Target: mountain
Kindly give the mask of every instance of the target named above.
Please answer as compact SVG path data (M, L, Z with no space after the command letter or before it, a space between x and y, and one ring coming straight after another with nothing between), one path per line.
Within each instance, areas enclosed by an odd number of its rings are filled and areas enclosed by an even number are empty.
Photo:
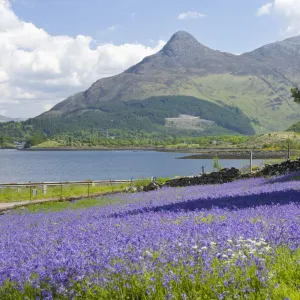
M155 109L159 110L162 97L169 99L173 96L189 96L184 100L199 98L199 106L203 105L204 101L212 103L225 110L235 111L248 120L253 132L258 133L285 129L300 119L300 110L290 97L290 89L295 86L300 85L300 36L264 46L251 52L240 55L235 55L211 49L203 45L187 32L181 31L175 33L161 51L144 59L121 74L96 81L88 90L79 93L68 98L37 118L38 122L59 122L62 127L64 123L71 123L79 118L88 120L92 114L94 120L108 117L104 107L116 108L114 119L118 117L119 109L124 106L126 102L131 103L137 101L141 103L149 99L157 99ZM195 116L195 110L185 111L185 114ZM232 127L225 127L221 124L215 124L231 131ZM179 117L181 110L171 117ZM126 116L136 118L140 116L133 114ZM160 125L165 127L166 121ZM124 121L123 128L127 128ZM252 131L247 129L243 133ZM208 118L204 114L202 118ZM178 105L174 101L174 106Z
M18 118L11 118L0 115L0 123L9 122L13 121L18 122L22 121L22 119Z

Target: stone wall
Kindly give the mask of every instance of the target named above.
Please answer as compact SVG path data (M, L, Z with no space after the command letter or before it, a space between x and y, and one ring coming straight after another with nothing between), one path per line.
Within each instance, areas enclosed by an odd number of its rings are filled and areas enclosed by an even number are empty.
M284 162L279 164L267 165L261 170L253 175L256 177L267 177L271 176L284 175L290 173L295 172L300 170L300 158L297 159L292 161L290 160L288 160Z
M191 186L196 185L219 184L234 181L238 179L257 177L268 177L288 174L293 172L300 171L300 157L296 160L292 161L288 160L280 164L267 165L263 168L257 172L245 174L241 174L240 170L234 168L228 169L224 169L218 172L214 172L205 174L200 176L176 178L166 182L165 186L176 187Z
M241 178L241 171L235 168L230 168L232 169L223 169L218 172L214 172L201 175L202 176L188 177L176 178L168 181L164 184L167 186L172 187L180 187L187 186L200 185L215 184L219 184L233 181Z
M242 174L240 170L235 168L223 169L218 172L207 173L200 176L186 177L175 178L166 182L164 185L162 185L156 182L151 182L148 186L142 187L138 191L137 188L132 187L133 190L129 190L126 192L133 192L142 191L146 192L158 189L163 186L174 187L182 187L198 185L219 184L228 182L232 182L239 179L243 179L257 177L268 177L288 174L293 172L300 171L300 157L296 160L292 161L288 160L280 164L267 165L259 171L251 173L246 174Z

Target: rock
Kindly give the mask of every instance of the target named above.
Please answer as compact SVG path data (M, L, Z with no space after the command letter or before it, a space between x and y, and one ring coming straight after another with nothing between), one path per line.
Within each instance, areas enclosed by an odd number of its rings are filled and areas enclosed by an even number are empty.
M125 191L127 193L134 193L138 191L138 189L136 187L132 186L128 187L127 187Z
M137 192L142 192L144 187L143 186L139 186L135 189L137 189Z
M284 175L290 173L295 172L300 170L300 157L293 161L289 160L288 160L280 164L268 165L266 165L263 169L256 173L255 172L255 177L269 177L273 176Z
M145 186L144 185L143 191L147 192L150 191L156 190L162 187L161 186L159 183L155 182L151 182L149 185Z
M234 180L242 178L240 170L239 170L235 168L230 168L232 169L223 169L218 172L211 172L213 173L204 174L200 176L177 178L171 180L166 182L166 186L174 187L183 186L201 185L210 184L219 184L234 181Z

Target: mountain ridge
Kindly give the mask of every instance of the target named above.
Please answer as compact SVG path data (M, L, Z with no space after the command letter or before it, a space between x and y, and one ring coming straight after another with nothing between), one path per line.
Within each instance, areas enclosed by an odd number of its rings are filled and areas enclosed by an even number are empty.
M89 89L69 97L37 118L44 118L66 116L74 111L89 109L96 109L102 102L142 100L155 96L190 96L210 101L223 107L227 105L240 108L252 121L257 133L285 129L300 119L300 113L290 97L290 88L300 84L300 37L296 37L266 45L241 55L237 55L212 49L201 44L190 34L184 31L179 31L174 34L163 48L157 53L147 57L137 64L129 68L122 73L114 76L97 80Z
M24 119L18 118L12 118L0 115L0 123L10 122L12 121L16 122L20 122Z

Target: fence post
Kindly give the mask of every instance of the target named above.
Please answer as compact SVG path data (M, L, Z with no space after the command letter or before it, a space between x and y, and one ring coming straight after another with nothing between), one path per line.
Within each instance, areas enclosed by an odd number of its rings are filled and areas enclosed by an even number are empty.
M29 189L30 193L30 202L32 199L32 188L31 184Z
M290 144L290 140L288 143L288 160L290 160L291 153Z
M205 173L205 170L203 165L202 167L202 175L206 174Z
M61 189L60 193L61 191L60 196L60 200L62 200L63 190L63 184L61 184Z
M252 173L253 165L253 153L254 152L250 151L250 173Z
M113 186L111 178L110 179L111 189L113 193Z
M43 194L46 195L47 193L47 185L44 184L43 187Z
M88 181L88 198L90 198L90 183Z

